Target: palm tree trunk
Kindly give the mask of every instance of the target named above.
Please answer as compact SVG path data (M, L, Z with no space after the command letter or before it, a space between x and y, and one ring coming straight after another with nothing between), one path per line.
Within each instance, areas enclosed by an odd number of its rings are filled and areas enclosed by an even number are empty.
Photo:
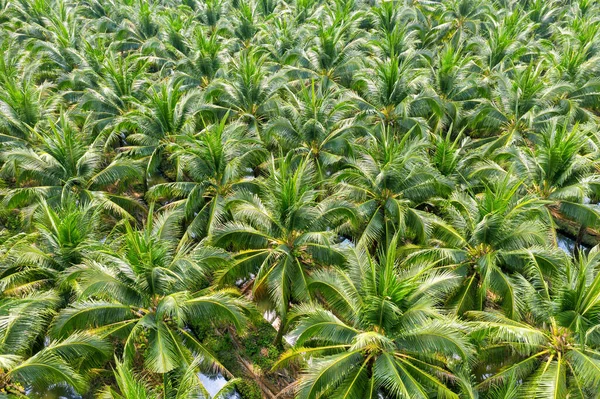
M574 249L574 255L577 259L579 256L580 250L583 237L587 228L585 224L581 224L577 235L575 244Z
M282 343L283 337L285 334L286 321L286 317L281 317L280 319L280 323L279 327L277 331L277 334L273 342L273 344L279 348L283 347Z
M167 373L163 373L163 398L166 399L168 395L168 378Z

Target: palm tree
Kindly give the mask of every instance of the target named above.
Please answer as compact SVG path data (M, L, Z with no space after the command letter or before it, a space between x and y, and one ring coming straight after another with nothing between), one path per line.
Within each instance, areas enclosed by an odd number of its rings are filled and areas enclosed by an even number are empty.
M484 20L486 15L490 13L490 4L479 0L453 0L440 5L442 13L439 19L441 23L435 27L438 31L441 38L448 38L455 42L460 42L463 36L469 37L478 33L479 29L479 24Z
M545 70L544 66L541 62L535 65L529 65L525 67L511 69L511 77L502 72L495 73L493 85L490 93L490 97L481 99L469 117L469 128L476 134L481 136L504 135L506 143L510 143L514 139L518 139L517 135L523 136L538 120L538 113L548 107L552 99L552 88L548 88L543 78Z
M291 335L297 338L294 347L283 354L277 365L282 367L291 361L311 358L297 384L297 397L303 399L322 397L335 398L351 397L370 398L429 398L435 395L452 398L458 398L452 387L453 376L448 367L468 358L472 349L463 335L464 328L454 321L444 317L438 307L445 292L455 284L456 277L449 273L431 272L427 267L399 271L396 254L397 236L385 250L381 249L376 256L370 256L365 247L349 248L346 268L336 267L316 272L311 278L310 287L317 292L324 306L298 305L289 321L297 324Z
M138 50L144 46L150 46L156 39L161 27L159 25L156 17L157 13L158 5L141 2L136 3L126 3L119 8L119 18L117 24L118 40L112 44L116 50L121 52Z
M518 312L519 301L513 279L518 273L539 278L545 294L550 295L549 279L558 274L564 257L561 251L550 247L551 232L549 228L549 217L542 201L535 196L519 194L522 184L507 174L505 178L492 183L481 193L473 197L457 191L439 205L448 223L433 223L432 238L440 240L423 248L410 248L407 263L440 262L453 268L463 281L459 288L449 298L448 303L458 315L470 310L483 310L500 305L508 317L514 317Z
M239 53L239 58L234 62L230 71L221 79L215 80L207 89L205 96L214 104L207 104L205 108L213 110L218 113L226 114L228 111L235 119L245 122L256 131L259 135L267 117L275 107L274 97L284 81L281 74L267 75L266 57L255 51L243 51Z
M246 303L227 290L213 292L209 289L204 289L208 273L227 259L227 255L222 251L201 246L185 246L177 248L177 240L172 239L176 234L173 219L161 214L154 222L150 215L143 230L135 230L127 224L120 247L115 253L106 253L102 262L89 260L67 271L65 280L77 284L79 293L77 302L60 312L53 324L52 332L55 336L64 337L78 330L94 331L104 337L112 336L124 338L124 359L131 364L140 345L144 345L144 367L153 372L164 374L190 364L195 353L203 357L205 370L214 367L224 370L218 361L199 343L191 323L201 320L213 320L231 323L240 330L244 324Z
M167 392L162 395L155 390L145 381L138 376L123 363L116 360L116 366L114 372L117 387L110 386L106 386L103 392L100 393L99 398L104 399L159 399L166 396ZM211 396L204 387L198 373L198 365L201 359L196 359L177 379L175 388L171 397L178 399L225 399L235 390L235 385L239 380L235 379L229 380L215 395Z
M321 79L323 85L339 84L346 87L350 86L352 73L360 67L360 57L362 53L359 48L364 44L364 39L360 37L361 30L355 28L362 13L342 7L321 10L319 18L311 21L311 27L316 34L310 37L301 51L298 65L290 68L294 75L300 79L311 77Z
M275 342L279 346L287 328L287 315L291 303L310 299L307 283L308 275L321 264L329 264L340 261L341 255L335 245L338 240L334 229L354 217L354 212L348 203L332 197L319 202L320 192L314 188L316 182L314 164L308 160L294 161L291 153L277 163L272 158L268 177L257 182L258 193L241 190L227 202L234 219L215 229L214 242L218 245L237 250L234 261L218 273L217 283L230 284L241 278L252 278L252 295L256 301L264 303L267 310L275 310L279 318L279 327Z
M201 99L200 91L192 90L186 92L181 89L182 83L181 79L170 79L154 87L147 95L147 101L139 104L137 108L129 113L122 125L132 130L127 136L126 140L128 144L121 148L130 156L143 159L146 163L146 184L150 183L153 179L168 176L169 167L165 165L170 145L179 137L193 133L198 125L195 115L198 111L198 105Z
M29 234L23 233L10 238L3 243L0 265L0 291L6 296L13 296L47 288L54 288L60 279L60 272L80 263L85 259L91 256L102 247L98 242L100 235L100 212L102 208L88 204L82 207L77 207L74 202L68 197L65 205L58 209L52 209L46 202L42 202L34 215L34 225L36 232Z
M35 79L36 65L31 65L26 70L22 71L18 67L21 57L14 51L15 47L8 47L0 59L0 80L1 84L0 95L0 142L16 142L23 145L31 140L35 141L35 135L33 131L53 114L59 102L59 98L54 94L52 85L49 81L37 85Z
M45 333L60 302L59 297L54 293L49 291L29 295L21 298L8 298L0 301L0 378L4 391L26 398L25 388L47 389L51 385L57 383L66 383L80 392L85 392L87 385L86 374L93 367L101 366L111 350L108 343L96 336L85 333L75 333L62 340L45 341Z
M148 195L151 199L165 198L170 201L163 207L181 209L185 214L186 230L184 240L191 239L199 240L212 234L215 226L225 220L225 204L228 198L237 188L249 184L252 176L249 172L262 160L264 152L259 140L251 135L243 124L237 123L227 124L227 114L220 122L209 126L196 135L182 138L173 150L173 155L180 166L180 174L177 182L157 184L149 190Z
M484 79L473 71L478 60L467 52L466 45L462 43L458 45L446 44L428 64L431 71L431 83L447 120L448 125L452 124L454 128L462 129L472 121L469 113L486 94L487 86Z
M211 34L207 39L206 34L202 29L198 29L195 33L195 43L194 51L183 58L177 63L176 70L180 73L184 80L184 85L207 87L217 76L223 65L226 64L227 57L226 46L226 41L216 33ZM210 3L219 3L219 0ZM207 8L209 3L207 1Z
M418 242L423 242L427 235L429 214L419 209L431 198L449 191L450 184L426 162L425 146L426 142L411 137L410 133L398 138L391 129L382 126L369 134L370 139L365 147L359 149L356 160L349 160L347 167L334 176L339 183L342 194L358 203L358 208L364 221L358 242L368 246L378 242L388 242L396 232L409 239L414 239Z
M571 127L554 119L537 135L534 148L520 147L514 154L516 167L519 174L525 178L528 189L548 201L548 206L559 224L565 217L575 221L581 226L580 231L584 231L587 226L592 227L600 226L600 213L591 205L585 203L598 184L598 180L589 173L594 169L596 151L589 152L590 142L592 149L596 147L597 138L583 128L576 126Z
M600 353L598 347L600 336L597 331L598 319L600 277L598 273L599 251L597 246L587 255L582 255L576 263L568 267L556 290L554 295L547 297L539 292L536 284L522 278L518 279L522 310L515 321L495 312L472 312L468 314L474 320L470 334L481 348L480 359L486 363L485 375L478 386L483 391L493 388L500 392L511 391L517 395L526 395L533 398L597 397L600 381Z
M34 148L15 148L2 154L3 167L1 173L13 180L13 188L7 191L4 197L4 203L11 208L15 208L39 204L42 199L53 205L59 204L62 198L72 196L82 203L93 203L120 217L132 218L132 214L143 210L143 206L128 196L101 190L119 182L131 181L138 176L139 170L134 163L125 158L115 159L106 166L100 149L93 145L89 145L83 132L79 130L69 118L68 114L63 113L57 123L50 121L50 130L45 134L38 136L39 144Z
M276 137L284 152L292 151L303 157L314 159L319 179L324 181L335 169L335 165L343 162L343 156L351 155L352 149L352 136L364 130L362 126L355 123L351 118L357 110L350 101L340 98L337 92L331 88L327 89L320 84L317 88L313 82L310 87L303 87L298 93L286 92L288 100L280 104L279 117L275 117L265 130Z
M531 34L534 24L533 22L520 12L512 12L507 8L503 8L495 14L491 14L484 25L484 29L480 33L484 38L479 49L481 53L480 55L486 66L489 70L501 70L506 64L510 64L512 60L516 60L531 53L535 53L538 48L538 44L537 40L530 40Z
M418 67L417 61L412 57L406 57L401 60L399 56L393 55L382 61L377 61L373 69L375 73L370 69L358 75L353 86L361 96L356 98L358 105L365 113L373 115L387 127L395 127L405 132L415 129L423 134L428 131L428 119L432 113L434 116L438 108L437 100L433 92L427 90L428 86L425 71Z
M105 137L107 144L113 145L123 140L117 136L123 134L121 125L126 114L132 110L144 97L144 93L148 86L146 70L149 62L135 54L122 57L115 57L102 54L103 59L98 62L99 66L94 78L96 85L86 89L81 100L81 107L92 112L94 123L100 137Z

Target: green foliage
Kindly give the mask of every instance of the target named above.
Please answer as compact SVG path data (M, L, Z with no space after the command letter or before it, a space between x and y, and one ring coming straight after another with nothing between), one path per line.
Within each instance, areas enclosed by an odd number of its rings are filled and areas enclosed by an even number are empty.
M242 398L243 399L261 399L262 397L260 389L254 381L242 380L236 384L236 389Z
M596 398L600 389L600 47L600 2L593 0L172 0L146 1L0 0L0 396L20 397L66 389L91 398L208 399L201 375L222 375L228 382L213 399L225 399L235 390L244 398L482 398Z
M255 319L253 322L254 327L249 331L247 335L242 338L242 343L245 350L245 354L255 365L259 366L261 370L268 371L275 364L281 352L279 348L272 343L275 337L275 331L272 326L263 320L259 319Z

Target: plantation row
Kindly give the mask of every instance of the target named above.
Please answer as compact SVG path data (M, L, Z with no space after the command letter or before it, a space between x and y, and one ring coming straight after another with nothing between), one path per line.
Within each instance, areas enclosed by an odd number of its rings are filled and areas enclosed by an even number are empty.
M600 3L594 0L113 0L0 0L0 397L137 399L262 398L339 399L394 398L600 398L600 158Z

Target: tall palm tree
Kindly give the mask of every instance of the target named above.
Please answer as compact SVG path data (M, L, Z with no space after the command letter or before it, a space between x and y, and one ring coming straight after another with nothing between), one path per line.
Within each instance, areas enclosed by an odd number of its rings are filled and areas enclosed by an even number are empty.
M301 305L296 308L291 319L296 325L291 334L297 338L294 347L283 354L278 363L280 367L291 361L311 358L297 384L297 398L315 398L319 397L338 398L350 397L363 398L429 398L437 394L443 397L458 398L452 387L453 376L447 367L467 358L472 350L463 333L464 328L455 321L445 318L437 307L445 292L455 284L457 278L449 273L432 273L427 267L400 271L396 254L397 238L394 238L386 250L381 249L374 257L363 247L349 249L346 268L337 267L317 272L311 280L310 287L317 291L324 306Z
M510 319L501 314L490 312L473 312L468 314L474 320L470 334L481 347L480 358L487 365L486 374L478 386L483 391L494 388L501 393L511 391L517 395L526 395L533 398L597 397L600 381L600 354L598 346L600 336L597 331L598 317L600 277L598 273L599 252L596 246L588 256L582 255L578 261L567 269L562 282L558 281L560 289L550 297L541 295L535 284L522 278L518 279L522 308L519 320Z
M67 336L77 330L93 331L105 337L112 336L124 338L123 356L127 364L131 364L140 345L144 345L144 366L150 371L163 374L190 364L195 353L203 357L205 370L215 367L226 371L208 350L202 346L195 335L192 323L203 320L212 320L231 323L240 330L244 324L246 303L228 290L214 292L204 288L208 272L228 258L224 252L209 248L185 246L177 249L177 240L171 239L176 231L171 217L159 216L155 222L150 215L146 225L143 230L135 230L127 224L120 247L116 253L106 253L102 262L87 261L68 270L65 279L77 284L79 293L77 302L60 312L53 325L53 334L60 337Z
M227 114L220 122L209 126L196 135L182 138L173 150L173 155L180 166L177 182L156 184L149 191L148 196L153 199L165 198L169 201L163 208L180 208L184 211L186 228L185 238L198 240L212 235L214 228L225 220L225 204L228 198L237 188L249 184L253 175L249 174L262 160L264 151L257 137L253 137L243 124L237 123L227 124Z
M72 196L82 203L94 203L121 217L131 218L133 214L143 210L143 206L127 195L102 190L118 182L133 181L138 176L139 170L135 164L126 158L118 158L107 164L103 158L100 148L89 144L84 133L77 128L67 114L63 113L57 122L50 122L49 132L38 136L39 144L34 148L15 148L2 154L3 167L1 172L13 181L13 187L5 193L3 201L10 208L36 205L42 199L53 205L60 203L62 197Z
M85 333L75 333L62 340L45 341L45 334L60 300L55 293L49 291L29 295L21 298L9 298L0 300L0 375L4 391L26 398L25 388L35 388L43 390L56 383L67 383L80 392L84 393L88 383L85 375L93 367L101 366L110 351L109 343L96 336Z
M450 184L428 164L425 149L426 143L422 140L412 138L408 133L401 137L394 134L392 129L381 126L369 133L370 139L354 160L349 161L347 167L334 176L339 183L342 194L358 203L358 208L364 220L358 242L369 246L377 242L388 242L397 232L408 239L414 239L418 242L423 242L427 235L429 214L418 209L430 199L450 190Z
M268 310L275 310L280 320L275 343L279 345L287 329L287 314L292 303L311 299L307 284L308 275L320 265L340 262L341 255L335 245L338 240L334 229L354 217L354 212L347 202L332 197L319 202L320 192L316 190L315 167L310 160L303 159L296 164L290 154L278 162L271 160L269 175L258 183L258 193L241 190L227 202L234 219L215 229L214 243L236 250L234 261L218 273L217 283L230 284L241 278L252 278L252 292L255 300L263 303Z

